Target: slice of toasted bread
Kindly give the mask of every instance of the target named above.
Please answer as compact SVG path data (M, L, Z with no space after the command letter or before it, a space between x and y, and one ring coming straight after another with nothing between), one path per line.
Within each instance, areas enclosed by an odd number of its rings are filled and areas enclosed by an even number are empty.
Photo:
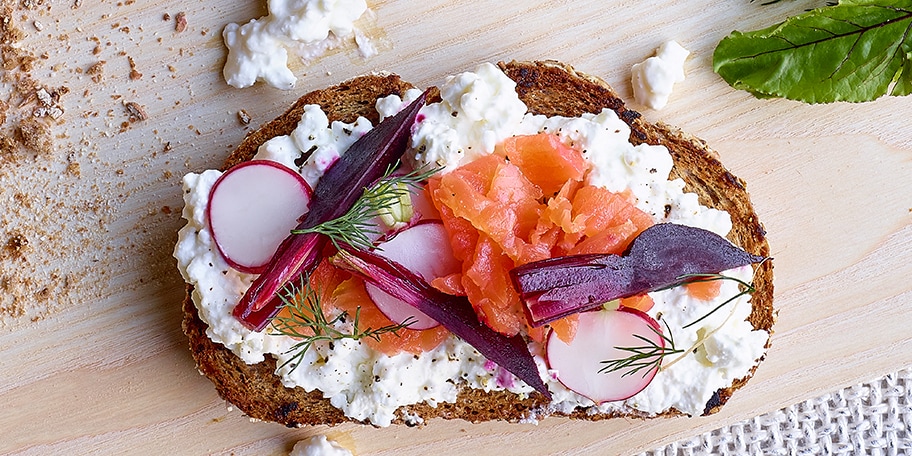
M631 127L631 141L636 143L664 144L671 152L674 162L673 177L681 177L687 184L686 190L699 195L701 204L729 212L734 226L728 238L750 253L768 257L769 251L764 231L751 204L743 181L729 173L718 160L717 154L702 141L664 124L652 124L642 119L639 113L629 109L607 83L575 71L569 66L556 62L511 62L498 65L517 85L517 92L533 114L577 116L585 112L595 113L610 107ZM333 424L350 421L318 391L308 393L300 388L285 388L274 373L276 366L272 358L258 364L248 365L226 348L211 341L206 334L206 326L200 319L188 292L184 305L184 330L190 341L191 350L201 372L213 381L220 396L253 418L295 426L309 424ZM259 145L274 136L288 134L295 128L305 104L319 104L330 119L350 122L360 115L376 123L375 99L390 94L401 94L411 86L394 75L368 75L305 95L281 116L250 134L226 161L225 168L253 157ZM406 407L408 413L426 418L439 417L477 422L492 420L519 421L546 409L547 403L538 393L524 398L508 392L487 392L463 387L455 403L419 404ZM773 309L772 263L767 261L756 267L750 321L755 329L771 330L775 314ZM751 375L717 392L706 406L705 414L716 412ZM610 418L618 414L593 414L578 409L570 417L593 420Z

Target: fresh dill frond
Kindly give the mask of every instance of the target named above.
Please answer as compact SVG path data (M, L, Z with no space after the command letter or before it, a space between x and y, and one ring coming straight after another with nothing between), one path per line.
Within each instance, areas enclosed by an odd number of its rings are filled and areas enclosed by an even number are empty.
M420 183L426 180L442 168L436 168L429 170L418 169L403 175L391 175L396 165L388 168L381 179L371 186L365 189L363 194L345 214L335 219L324 222L311 228L291 231L293 234L316 233L326 235L337 249L341 242L360 249L368 249L372 247L371 236L381 234L375 220L386 213L404 198L408 198L410 194L420 188Z
M741 291L737 294L726 300L707 313L696 320L684 326L684 330L702 321L730 303L745 295L754 293L756 290L753 283L742 280L735 277L714 273L696 273L694 274L685 274L677 277L677 281L673 284L654 291L662 291L695 282L704 282L722 280L731 280L737 282L741 287Z
M730 303L745 295L754 293L756 290L753 283L742 280L735 277L718 274L688 274L680 277L679 278L688 282L704 282L722 280L732 280L739 284L741 289L739 293L724 301L711 310L706 314L681 328L686 329L699 323Z
M645 336L634 334L636 338L643 341L646 345L630 347L615 347L613 348L632 354L626 358L609 360L600 362L604 365L598 372L605 373L626 370L621 377L625 377L646 369L643 373L644 378L653 368L659 369L664 358L669 355L683 353L683 350L676 349L673 335L666 321L662 320L668 333L668 337L659 329L650 326L650 329L665 341L666 346L661 346Z
M300 284L289 283L278 295L284 304L279 314L272 322L272 334L288 336L298 340L285 354L294 353L292 357L281 364L279 369L291 364L291 372L297 368L311 346L320 341L333 341L343 339L357 340L368 337L380 342L380 335L391 333L398 336L398 331L406 328L415 322L412 316L400 324L393 324L374 329L374 328L360 328L360 307L357 308L353 317L351 331L337 329L348 317L347 312L342 312L330 319L324 312L319 293L310 284L309 279L302 275Z

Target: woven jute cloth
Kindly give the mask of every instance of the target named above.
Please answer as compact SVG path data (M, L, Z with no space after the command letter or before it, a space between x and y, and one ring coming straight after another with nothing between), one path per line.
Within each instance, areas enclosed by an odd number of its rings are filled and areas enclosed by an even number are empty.
M643 454L652 455L912 455L912 366L870 382L853 386L694 437L676 442Z

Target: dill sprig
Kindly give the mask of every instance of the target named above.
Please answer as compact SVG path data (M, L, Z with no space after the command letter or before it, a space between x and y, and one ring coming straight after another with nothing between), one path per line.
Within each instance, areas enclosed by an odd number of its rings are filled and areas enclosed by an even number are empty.
M597 372L604 373L619 371L626 369L622 376L632 375L645 369L644 378L651 370L660 368L663 360L666 356L684 352L675 346L673 335L666 321L662 320L668 333L668 337L659 329L650 326L651 330L665 341L666 346L661 346L645 336L634 334L636 338L643 341L646 345L630 347L613 347L617 349L632 354L626 358L601 361L604 366Z
M730 303L745 295L754 293L756 290L753 282L747 282L735 277L718 274L689 274L679 277L690 282L704 282L722 280L732 280L739 284L741 289L739 293L724 301L711 310L706 314L694 321L682 327L686 329L699 323Z
M365 189L363 194L345 214L337 218L322 223L310 228L292 231L293 234L316 233L326 235L337 249L341 242L360 249L368 249L372 247L371 235L380 235L375 219L386 213L404 198L410 198L410 193L420 188L420 183L426 180L442 168L436 168L429 170L418 169L403 175L391 175L396 166L388 167L382 178L371 186Z
M352 322L352 329L347 332L336 328L348 318L347 312L342 312L330 319L324 312L319 293L312 287L308 279L302 275L299 286L289 283L278 295L283 303L283 308L288 310L287 317L282 311L272 322L272 333L287 336L300 340L286 352L295 354L279 366L279 369L291 364L291 372L296 369L310 347L320 341L331 341L343 339L357 340L368 337L380 342L380 335L392 333L398 336L398 332L415 322L412 316L400 324L393 324L377 328L360 328L360 306L356 309Z
M739 293L724 301L704 315L683 327L685 329L697 324L710 316L728 304L747 294L751 294L756 291L754 284L734 277L716 273L696 273L692 274L685 274L677 277L677 281L673 284L654 291L661 291L696 282L705 282L721 280L731 280L737 282L742 288Z

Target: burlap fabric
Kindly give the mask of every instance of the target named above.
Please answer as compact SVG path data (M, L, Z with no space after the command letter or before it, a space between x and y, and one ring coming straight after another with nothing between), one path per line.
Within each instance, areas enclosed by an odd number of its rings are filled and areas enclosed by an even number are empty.
M857 385L691 438L673 443L644 454L649 455L912 455L912 366L870 382Z

